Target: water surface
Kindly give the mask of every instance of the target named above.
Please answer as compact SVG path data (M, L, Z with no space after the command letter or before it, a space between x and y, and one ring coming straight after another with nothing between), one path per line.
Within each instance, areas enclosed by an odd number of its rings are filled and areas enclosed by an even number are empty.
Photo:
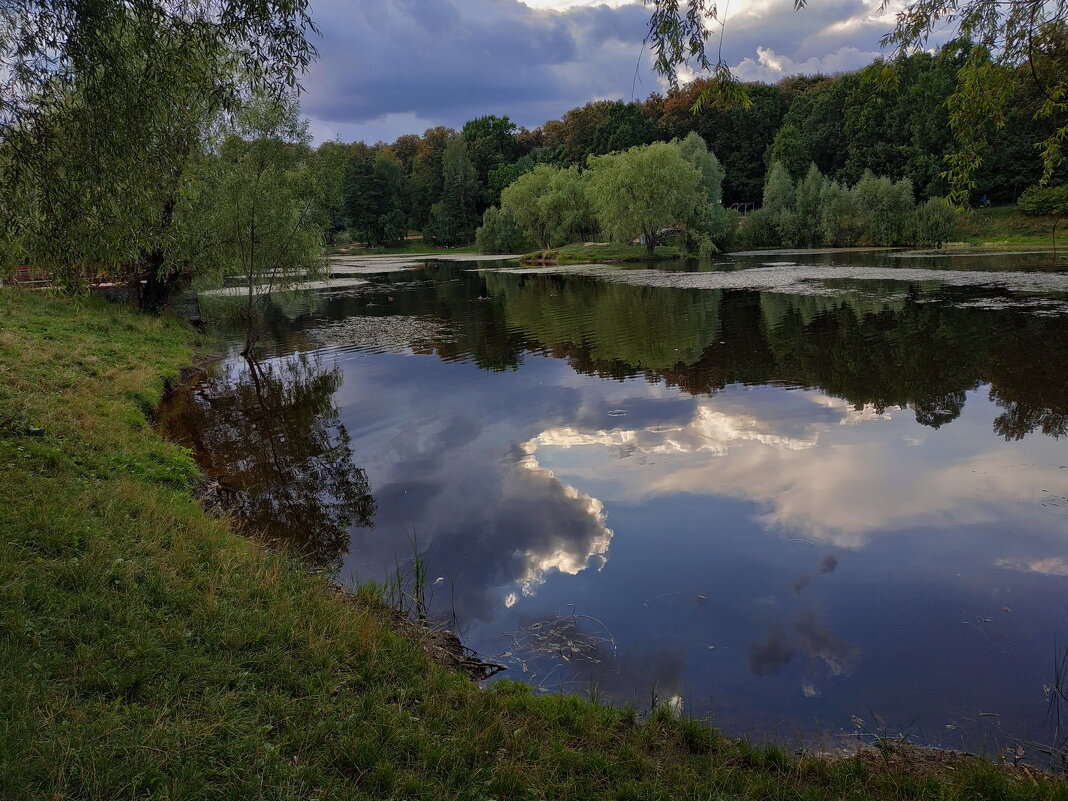
M655 699L712 719L730 733L802 739L829 746L884 730L926 743L994 752L1012 743L1048 744L1055 735L1047 712L1056 648L1068 644L1068 276L1051 254L955 255L907 252L793 252L728 256L716 262L526 270L502 261L338 264L339 273L368 281L272 301L262 355L252 364L235 355L173 400L163 419L166 431L196 448L202 468L221 483L253 527L298 549L312 562L346 580L383 579L407 564L415 547L429 568L435 614L456 620L468 645L540 688L584 691L644 709Z

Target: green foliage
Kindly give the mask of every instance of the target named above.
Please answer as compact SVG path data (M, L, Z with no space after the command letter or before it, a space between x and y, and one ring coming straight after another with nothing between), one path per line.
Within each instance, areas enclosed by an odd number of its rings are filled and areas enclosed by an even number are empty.
M615 242L626 242L641 236L649 251L653 251L657 231L669 225L690 220L707 201L703 198L701 173L680 154L679 148L667 143L658 143L640 148L633 148L623 153L590 157L589 198L601 228Z
M947 241L952 240L956 229L957 213L944 198L929 198L925 203L918 205L913 214L912 242L917 245L940 247Z
M316 202L315 171L308 169L307 126L299 118L295 100L264 98L246 107L237 122L237 130L222 142L212 192L211 217L203 219L203 225L224 235L214 254L216 268L226 272L237 269L244 278L247 291L245 309L248 332L245 350L250 350L255 338L253 322L257 315L257 305L275 290L283 290L320 273L326 267L322 255L322 229L312 214Z
M320 218L328 242L335 243L343 235L351 241L346 232L346 191L345 180L350 164L350 152L348 146L338 141L325 141L311 155L310 167L315 173L313 181L317 191L317 205Z
M544 248L586 238L597 229L587 194L586 182L576 167L565 169L543 164L518 179L502 192L502 209L508 211L527 235Z
M1024 213L1030 216L1057 215L1068 215L1068 183L1055 186L1031 186L1024 191L1017 204L1019 209Z
M800 180L804 174L811 160L800 130L792 124L787 123L780 128L767 154L767 162L769 164L780 163L794 180Z
M770 211L762 208L755 210L742 219L737 234L737 245L744 249L754 248L773 247L780 243L780 235L777 215Z
M523 253L530 249L530 243L510 211L491 206L483 213L483 223L476 233L476 244L480 252L488 254L512 254Z
M895 29L881 41L895 49L895 66L875 69L884 85L893 87L903 72L896 67L909 62L907 55L924 50L931 36L948 28L958 30L961 63L954 73L954 89L945 102L956 145L945 156L945 168L938 177L948 182L952 202L966 205L991 146L992 135L1006 124L1014 83L1020 73L1043 95L1032 118L1048 122L1036 145L1041 151L1043 182L1048 182L1065 159L1062 148L1068 132L1063 116L1068 107L1068 79L1066 37L1068 6L1064 2L1047 3L1042 0L1026 0L1016 3L992 3L982 0L946 4L940 0L914 0L897 16ZM699 68L713 73L691 106L698 112L708 100L749 105L751 93L736 80L725 62L710 63L704 49L709 22L720 22L717 5L706 0L654 0L648 35L656 57L655 66L676 87L677 67L693 59ZM927 178L932 163L923 156L922 147L913 154L919 171L907 176L931 191L938 191ZM870 125L866 129L879 132L888 143L895 141L892 130ZM884 174L898 174L870 161L860 166ZM795 0L795 9L805 6L805 0ZM867 106L865 111L879 113L876 106Z
M349 228L355 240L365 242L368 247L379 247L391 245L403 240L407 232L409 187L400 161L388 151L380 151L375 154L354 158L350 164L344 185L345 209Z
M796 243L808 247L814 247L823 243L822 211L823 193L829 182L820 172L815 164L811 164L806 175L796 187L794 208L798 218L796 237Z
M676 139L672 143L677 145L683 158L690 162L699 170L706 197L709 203L719 205L722 199L722 186L725 174L724 169L714 154L709 150L706 142L697 132L691 131L685 138L680 141Z
M863 233L864 223L856 207L856 195L847 188L836 182L831 182L824 187L820 202L820 224L823 244L833 247L854 247Z
M442 157L442 180L441 199L431 207L429 217L423 231L424 236L428 241L447 247L469 242L473 239L478 217L476 209L480 202L477 174L468 154L466 140L461 137L453 137L447 141Z
M461 135L467 144L469 157L475 169L477 179L485 194L484 201L488 204L498 203L500 190L508 184L497 185L490 180L491 173L505 165L515 162L519 154L519 146L516 140L516 127L507 116L499 117L491 115L477 118L466 123L461 130Z
M589 154L600 155L623 151L630 148L648 144L654 139L655 129L651 121L647 118L639 104L617 101L610 105L604 117L594 130L589 149Z
M895 182L866 172L852 189L826 179L813 163L795 190L784 167L776 161L769 172L764 206L746 218L738 234L739 241L744 247L797 246L811 247L825 245L836 247L859 245L894 246L910 243L941 244L952 234L954 216L940 199L933 199L916 212L911 182L905 179Z
M4 131L0 157L0 181L7 192L0 222L9 231L0 260L8 261L16 255L53 271L72 287L84 279L86 269L116 271L140 259L148 278L143 300L146 306L162 305L170 282L196 271L209 241L186 225L189 202L205 190L195 179L221 116L236 113L249 96L266 93L279 97L292 88L315 52L304 36L310 25L306 0L251 4L238 0L192 0L178 7L162 0L141 0L135 3L102 0L89 6L75 0L18 0L0 5L0 130Z
M542 164L537 166L531 171L521 176L503 191L501 197L502 208L514 219L526 235L535 241L543 248L549 247L552 234L558 222L541 201L551 193L554 177L560 172L560 168Z
M852 190L855 195L855 207L865 221L860 244L883 246L893 246L905 244L909 239L910 220L914 206L912 184L906 179L894 182L884 177L876 177L868 171Z
M762 208L772 214L778 215L793 208L795 196L793 180L785 166L778 162L773 162L770 167L764 189Z

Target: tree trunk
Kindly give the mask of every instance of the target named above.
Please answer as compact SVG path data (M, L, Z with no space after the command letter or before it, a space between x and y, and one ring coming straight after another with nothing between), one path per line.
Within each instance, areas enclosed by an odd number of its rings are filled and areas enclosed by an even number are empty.
M645 234L647 254L651 259L655 254L655 250L656 244L655 235L649 234Z
M164 253L158 249L146 255L146 280L144 284L139 284L139 299L141 310L148 312L159 312L165 306L170 290L170 283L166 276L161 275L164 258Z
M171 277L164 274L163 267L166 257L166 253L163 247L155 247L145 258L147 270L146 282L143 286L138 283L140 306L143 311L158 312L164 307L171 288ZM161 213L161 231L168 232L172 223L177 199L177 184L165 202Z

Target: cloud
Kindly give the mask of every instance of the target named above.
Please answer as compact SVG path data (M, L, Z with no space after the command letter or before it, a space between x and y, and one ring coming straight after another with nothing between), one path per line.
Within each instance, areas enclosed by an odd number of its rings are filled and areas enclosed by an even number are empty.
M779 397L779 408L763 407L750 393L697 400L692 418L687 422L605 430L568 426L543 431L522 445L527 455L571 485L588 488L594 485L603 496L634 502L678 493L737 497L759 504L758 520L768 528L846 548L858 548L883 532L907 530L918 526L959 528L1003 519L1005 506L1011 504L1019 519L1047 525L1049 518L1041 504L1044 489L1068 496L1068 474L1041 464L1015 464L1001 451L976 441L966 448L967 432L959 426L955 430L963 438L956 448L929 448L892 433L902 410L890 409L879 415L812 391ZM838 561L831 556L820 567L820 573L832 573ZM652 476L643 464L654 458L658 466ZM619 460L616 455L625 448L629 458ZM797 419L808 421L799 431Z
M345 3L340 0L317 0L313 12L323 36L318 43L320 57L305 81L304 109L316 131L339 131L345 139L372 129L376 136L413 132L413 121L457 127L467 120L486 114L508 115L519 124L534 126L597 97L622 97L629 92L649 12L639 5L576 7L561 11L532 8L516 0L400 0L388 3Z
M813 56L803 61L798 62L769 48L756 47L757 58L746 57L734 67L735 76L744 81L760 81L773 83L784 77L797 74L812 74L817 73L832 74L856 70L870 63L881 54L876 51L863 51L851 46L842 48L822 56Z
M1068 577L1068 560L1060 557L1050 557L1035 559L1023 559L1003 558L996 561L996 566L1005 569L1023 572L1028 572L1051 576Z
M316 42L321 55L305 78L304 108L317 138L385 140L440 124L453 127L485 114L505 115L530 129L594 99L640 99L664 87L652 69L652 57L643 44L651 10L641 2L621 0L398 0L382 3L351 3L340 0L314 0L313 17L323 36ZM878 39L893 26L893 14L880 12L880 0L831 0L794 12L790 0L746 0L731 7L723 30L713 25L708 46L746 80L776 81L795 72L837 72L862 67L879 53Z

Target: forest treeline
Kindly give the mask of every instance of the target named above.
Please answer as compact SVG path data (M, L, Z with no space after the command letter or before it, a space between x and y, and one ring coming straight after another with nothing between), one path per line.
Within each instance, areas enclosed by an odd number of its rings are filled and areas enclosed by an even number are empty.
M949 45L936 54L918 52L900 62L889 80L881 60L853 74L790 76L773 85L759 83L746 86L753 104L725 109L708 104L695 114L691 109L708 81L701 79L664 95L655 93L642 102L593 101L529 131L514 125L507 116L486 116L468 122L458 131L440 126L379 144L327 142L319 147L320 156L349 164L332 201L332 235L347 235L370 246L386 245L400 238L406 228L423 231L429 241L446 246L470 241L487 208L500 205L502 192L518 178L541 165L585 169L591 157L699 134L722 167L722 205L746 212L763 204L767 172L779 161L795 184L803 182L812 164L828 181L847 187L860 183L867 173L894 182L909 181L913 203L947 195L945 156L956 150L946 105L964 58L963 45ZM1042 178L1042 164L1034 148L1051 122L1034 118L1045 97L1023 67L1016 77L1002 128L991 122L990 151L975 174L974 202L1012 203ZM1053 183L1064 183L1063 168Z
M939 244L950 239L945 159L957 151L946 108L966 51L961 44L840 75L793 76L773 85L747 85L748 104L694 106L708 78L638 102L594 101L528 131L504 116L482 116L456 130L440 126L375 145L329 141L314 147L290 86L246 86L225 41L194 57L198 32L176 28L155 61L142 60L116 21L112 69L86 75L76 69L34 113L0 127L0 171L7 191L0 207L0 278L27 265L68 288L103 278L135 285L145 308L162 308L172 288L194 277L243 276L248 287L246 310L252 316L255 292L284 288L326 270L321 244L357 242L375 249L400 243L413 229L434 247L474 243L487 252L517 252L600 239L655 246L663 233L685 231L684 252L701 253L734 246ZM1065 213L1064 167L1041 189L1043 163L1036 148L1055 121L1035 116L1046 98L1025 64L1016 68L1001 127L990 121L989 149L975 173L974 201L1015 202L1028 214ZM127 17L156 31L135 9Z

